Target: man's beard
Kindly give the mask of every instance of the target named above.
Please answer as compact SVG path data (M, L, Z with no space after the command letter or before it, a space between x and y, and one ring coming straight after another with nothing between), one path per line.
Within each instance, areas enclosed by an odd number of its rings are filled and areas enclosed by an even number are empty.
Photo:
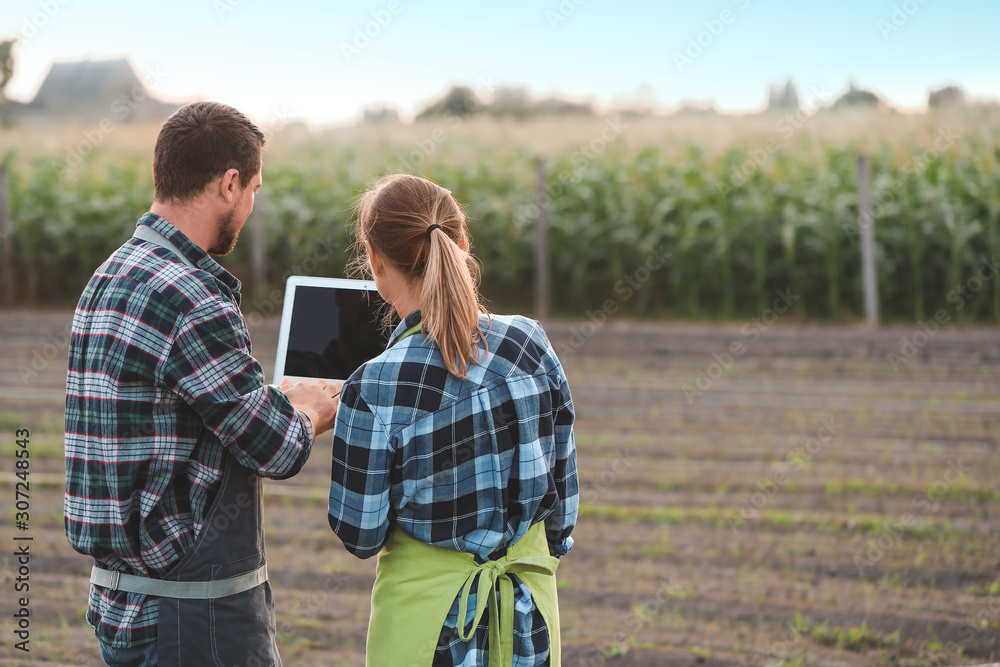
M218 219L218 234L215 243L208 249L208 253L212 255L221 256L227 255L233 251L237 242L241 226L237 224L235 216L235 211L231 210L226 214Z

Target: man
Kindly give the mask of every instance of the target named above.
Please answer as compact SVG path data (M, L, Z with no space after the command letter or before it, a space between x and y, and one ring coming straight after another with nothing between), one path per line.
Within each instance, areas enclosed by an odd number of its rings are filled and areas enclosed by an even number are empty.
M87 616L108 665L280 665L275 643L273 601L266 574L261 509L261 477L284 479L297 473L308 458L314 437L332 427L338 405L336 386L302 384L279 391L265 384L240 309L240 282L210 256L231 253L261 185L263 133L238 110L215 102L201 102L182 107L165 122L157 139L153 159L154 201L131 238L98 268L83 293L74 316L67 381L65 454L67 485L64 508L66 534L75 550L95 558Z

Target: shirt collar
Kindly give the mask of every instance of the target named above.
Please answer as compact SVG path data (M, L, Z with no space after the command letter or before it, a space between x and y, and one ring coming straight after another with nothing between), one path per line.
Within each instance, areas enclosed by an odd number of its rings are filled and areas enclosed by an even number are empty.
M412 312L401 321L394 330L390 338L389 348L399 342L399 337L406 331L421 322L421 313L420 308Z
M184 256L199 268L206 271L223 283L234 292L239 293L241 286L241 282L223 267L204 250L195 244L183 233L167 220L151 212L147 212L139 219L137 226L144 225L148 226L162 235L182 252Z

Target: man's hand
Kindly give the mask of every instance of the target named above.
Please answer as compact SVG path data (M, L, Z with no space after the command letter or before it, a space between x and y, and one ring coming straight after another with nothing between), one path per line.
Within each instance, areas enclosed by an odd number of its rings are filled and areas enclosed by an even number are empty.
M329 384L321 380L311 384L304 383L294 384L286 378L281 383L279 388L288 398L294 408L303 412L309 417L312 423L315 437L333 428L337 411L339 407L339 397L342 385L338 383Z

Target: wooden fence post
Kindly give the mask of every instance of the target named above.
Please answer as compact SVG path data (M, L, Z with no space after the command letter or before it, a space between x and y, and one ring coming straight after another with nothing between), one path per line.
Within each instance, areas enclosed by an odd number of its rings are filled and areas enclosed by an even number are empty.
M548 195L546 190L544 158L538 157L536 163L536 184L535 203L538 209L536 224L536 316L541 321L547 320L549 316L547 231L547 211Z
M2 297L4 306L14 306L16 293L15 286L15 274L13 264L14 255L13 244L13 226L10 212L7 163L4 159L0 164L0 242L2 242L2 273L0 273L0 279L3 283L3 292Z
M870 170L868 156L861 152L858 156L858 186L859 208L859 222L862 244L862 272L865 315L867 323L871 326L878 326L879 322L876 262L875 264L874 220L871 213L870 196Z

